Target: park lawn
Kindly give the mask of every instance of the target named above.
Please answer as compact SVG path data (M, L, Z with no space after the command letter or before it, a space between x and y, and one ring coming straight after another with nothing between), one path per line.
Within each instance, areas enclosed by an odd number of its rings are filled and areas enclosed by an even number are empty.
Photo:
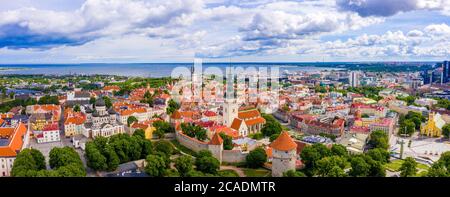
M425 177L428 173L428 171L427 170L423 170L419 172L418 172L416 176L417 177Z
M386 169L390 171L397 172L399 171L402 164L403 164L404 160L402 160L398 159L390 162L386 164L385 165ZM417 169L420 170L427 172L430 167L424 164L420 163L417 164Z
M400 168L404 161L399 159L400 160L395 160L385 164L386 169L390 171L396 172L399 171Z
M267 170L262 168L254 169L248 168L244 168L243 170L247 177L268 177L270 175L270 171Z
M182 145L176 140L171 140L171 143L179 150L190 155L195 157L196 156L196 152Z
M221 177L239 177L239 175L233 170L221 170L219 171L218 172L218 176Z

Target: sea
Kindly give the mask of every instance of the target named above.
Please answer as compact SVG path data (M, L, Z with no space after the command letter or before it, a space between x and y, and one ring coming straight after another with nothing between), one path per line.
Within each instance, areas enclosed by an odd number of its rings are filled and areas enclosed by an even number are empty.
M190 69L193 65L193 63L122 63L93 63L91 64L20 64L8 65L6 64L0 65L0 75L9 75L13 74L28 75L54 75L58 76L67 75L110 75L134 77L167 77L171 76L173 70L178 67L184 67ZM280 73L289 73L305 71L314 72L326 70L340 70L343 68L329 67L316 67L313 62L309 64L301 63L203 63L202 68L204 69L208 67L216 67L225 71L226 67L240 67L244 68L253 67L257 68L264 67L268 68L278 66Z

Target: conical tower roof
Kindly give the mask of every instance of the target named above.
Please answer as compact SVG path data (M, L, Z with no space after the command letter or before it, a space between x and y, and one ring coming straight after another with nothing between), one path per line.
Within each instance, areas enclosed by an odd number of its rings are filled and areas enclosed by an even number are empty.
M270 146L271 147L276 150L285 151L289 151L297 148L297 145L289 135L288 132L285 131L281 133L278 138L271 143Z

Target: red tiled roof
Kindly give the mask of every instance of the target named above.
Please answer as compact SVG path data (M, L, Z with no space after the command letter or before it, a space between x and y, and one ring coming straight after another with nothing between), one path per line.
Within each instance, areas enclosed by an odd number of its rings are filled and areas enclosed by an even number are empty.
M148 128L150 126L148 124L144 124L135 122L131 125L132 128L137 129L143 129L144 130Z
M181 113L177 110L175 111L174 111L170 117L173 119L181 119Z
M219 133L215 133L213 137L209 143L209 144L216 145L221 145L223 143L223 139L220 137Z
M83 113L79 112L78 113L74 113L72 116L68 117L66 117L66 119L64 123L64 125L75 124L75 125L79 125L84 124L85 120L86 122L86 117Z
M232 129L239 130L240 126L241 125L243 120L241 119L235 118L232 123L231 126Z
M297 145L289 135L288 132L285 131L281 133L280 136L271 143L270 146L271 147L274 149L282 151L289 151L297 148Z
M116 85L111 85L109 86L105 86L103 89L103 90L108 91L113 90L120 91L120 87Z
M265 124L266 120L264 118L260 117L259 118L248 120L245 121L245 122L247 126L251 126L257 124Z
M52 124L48 124L44 126L42 130L44 131L48 131L59 130L59 128L58 123L54 123Z
M235 138L239 137L239 133L236 130L229 127L223 126L216 126L218 127L211 129L213 130L217 133L224 133L229 136L233 137L231 138Z
M205 111L204 114L205 116L210 117L217 116L217 114L215 112L211 111Z
M120 111L120 115L125 116L131 115L135 113L145 113L148 111L144 108L137 108L133 109L128 109Z
M241 119L247 119L251 118L260 117L260 114L258 110L256 109L252 109L254 110L242 111L238 113L238 117Z

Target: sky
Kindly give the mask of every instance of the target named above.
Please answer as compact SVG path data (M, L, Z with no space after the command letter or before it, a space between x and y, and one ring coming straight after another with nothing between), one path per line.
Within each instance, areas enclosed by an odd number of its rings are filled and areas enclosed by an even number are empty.
M334 61L440 61L450 58L450 0L306 0L288 1L266 0L38 0L0 0L0 64L43 63L132 63L155 62L191 62L196 58L201 58L205 62L297 62Z

